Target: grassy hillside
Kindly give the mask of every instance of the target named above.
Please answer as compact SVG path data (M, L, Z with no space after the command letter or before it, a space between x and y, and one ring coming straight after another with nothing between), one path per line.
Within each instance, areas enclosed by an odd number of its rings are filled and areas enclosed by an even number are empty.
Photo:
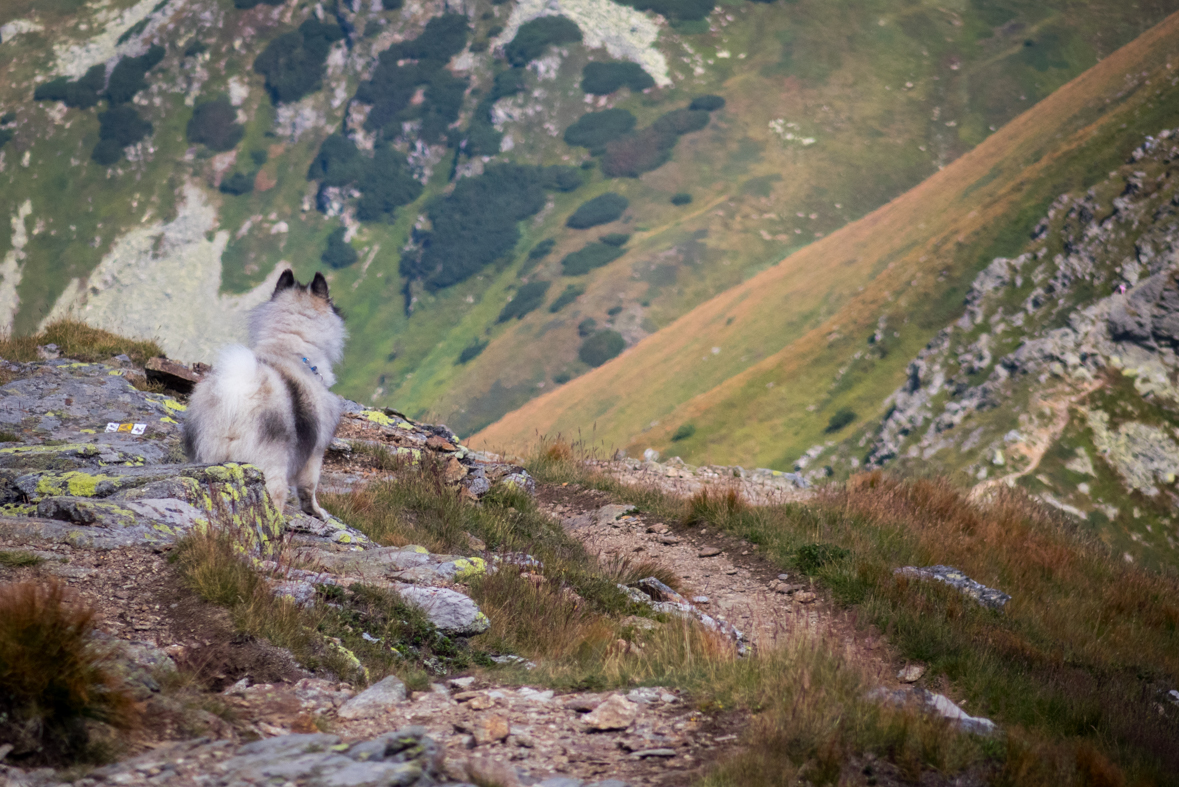
M319 182L306 176L324 138L340 130L366 145L362 102L353 101L380 53L416 37L447 8L437 1L388 11L345 3L319 4L346 37L333 44L319 87L297 102L276 105L253 62L267 47L318 14L309 0L239 9L231 0L113 0L104 4L7 2L0 13L6 32L0 52L0 132L11 137L0 151L1 315L19 333L31 333L68 300L90 324L160 340L175 354L211 353L182 342L197 334L211 346L233 337L232 324L280 264L309 278L334 231L344 224L359 260L332 273L333 294L348 314L353 339L339 379L346 395L440 418L466 435L534 397L586 372L578 327L590 319L630 347L700 304L911 188L1176 8L1176 3L966 3L951 9L933 3L721 2L707 20L658 25L652 52L667 60L666 84L632 93L626 86L606 96L587 95L581 85L586 64L615 59L586 43L566 43L519 72L521 91L492 105L505 141L498 156L468 147L506 62L496 49L497 29L512 24L515 4L468 3L468 45L443 72L466 82L455 122L416 153L413 128L391 141L423 183L420 197L375 221L357 221L354 200L344 195L342 212L316 210ZM543 210L521 223L518 243L469 279L434 290L402 275L400 257L431 228L422 216L464 176L503 161L578 167L583 184L570 191L548 191ZM32 99L35 90L60 74L80 76L95 46L106 65L145 53L154 44L166 51L130 104L153 131L113 167L91 160L106 103L88 109ZM607 176L604 156L565 142L564 131L590 110L627 110L641 130L710 93L726 99L703 128L679 136L666 162L637 178ZM224 97L232 102L244 136L229 152L194 143L186 132L197 105ZM587 274L567 275L560 260L605 234L630 235L616 260ZM583 202L608 191L626 196L630 206L617 221L583 230L564 222ZM540 306L520 319L497 319L521 285L552 282ZM794 316L800 327L813 325L830 306L813 302ZM603 0L564 0L569 12L619 9ZM554 312L550 306L571 285L584 292ZM241 195L219 188L235 176L254 189ZM529 251L546 239L554 242L547 257L529 260ZM485 349L461 364L458 358L470 347Z
M966 290L976 273L995 257L1017 253L1054 198L1068 190L1082 191L1121 163L1145 136L1179 122L1172 72L1179 18L1172 17L1109 57L1000 130L968 154L892 202L700 306L607 365L515 411L473 438L477 445L503 448L522 445L537 432L592 432L600 444L638 451L651 446L695 461L788 467L809 447L835 438L824 432L837 412L846 408L857 414L857 425L883 414L885 398L903 382L906 365L935 333L960 315ZM672 434L685 423L696 427L693 435L673 443Z

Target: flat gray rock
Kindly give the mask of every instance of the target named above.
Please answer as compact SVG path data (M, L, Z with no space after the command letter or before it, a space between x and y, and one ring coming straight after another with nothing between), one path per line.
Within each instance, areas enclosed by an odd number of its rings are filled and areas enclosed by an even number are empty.
M385 713L407 699L407 692L404 683L394 676L390 675L349 700L336 712L340 718L347 719L367 718Z
M915 578L936 580L948 584L974 600L981 605L993 609L1002 609L1011 598L1008 594L981 584L971 579L959 570L949 566L939 565L920 568L910 566L897 569L893 573Z

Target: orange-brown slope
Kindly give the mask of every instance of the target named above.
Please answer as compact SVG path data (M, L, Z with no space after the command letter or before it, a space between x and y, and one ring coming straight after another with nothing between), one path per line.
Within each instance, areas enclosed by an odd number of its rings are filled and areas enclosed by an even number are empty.
M671 429L697 418L696 435L676 446L694 460L779 463L819 439L834 407L851 406L863 415L873 412L900 381L906 360L961 308L962 293L977 270L1029 229L1052 197L1081 183L1144 123L1146 131L1162 110L1151 104L1173 59L1179 62L1179 15L1173 15L1014 120L962 158L897 199L700 306L605 365L523 406L471 438L473 446L517 450L541 433L591 436L605 446L667 446ZM845 381L840 367L848 368L884 316L889 352L857 381Z

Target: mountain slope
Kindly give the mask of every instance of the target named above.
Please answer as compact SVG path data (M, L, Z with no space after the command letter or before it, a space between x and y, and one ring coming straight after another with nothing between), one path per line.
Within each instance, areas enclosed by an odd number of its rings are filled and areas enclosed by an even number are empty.
M810 0L772 4L726 0L701 19L661 17L603 0L466 4L463 20L444 2L379 3L227 0L71 0L46 4L17 0L0 9L0 283L0 324L23 334L62 314L160 341L174 356L208 358L218 344L242 337L242 313L265 295L277 269L290 263L302 278L331 263L333 293L348 314L353 338L340 376L343 393L443 418L465 435L592 367L581 358L582 332L599 333L599 343L633 345L702 302L913 186L1178 6L1174 3L970 2L958 8L890 0L869 8ZM503 163L572 167L521 223L495 215L483 235L450 256L465 277L447 284L430 269L436 205L463 181ZM541 47L526 67L511 68L513 42L537 14L556 11L577 23L582 40ZM630 112L636 129L608 152L565 141L565 131L593 111ZM579 205L611 191L630 201L621 217L585 230L565 225ZM585 274L568 271L561 260L604 234L623 244L612 262ZM607 71L627 62L644 70L632 85L583 82L590 61ZM536 310L501 320L505 305L525 286L544 293ZM328 137L355 145L360 169L324 159ZM311 70L276 71L284 45L305 53ZM708 110L687 110L701 95L716 95ZM549 240L550 254L530 259L530 251ZM204 128L220 111L225 127ZM85 96L90 73L102 84Z
M1061 192L1090 185L1123 160L1145 135L1174 124L1176 117L1170 62L1179 57L1175 36L1179 18L1171 17L1007 125L971 152L893 202L701 306L607 365L505 417L475 437L476 444L503 447L523 444L537 431L571 433L595 424L594 438L606 446L669 449L693 461L789 466L810 447L830 438L823 433L838 410L848 407L862 419L883 415L885 398L904 380L907 363L935 333L961 314L963 299L974 275L998 255L1018 253L1035 224ZM694 426L694 434L673 444L671 438L684 423Z

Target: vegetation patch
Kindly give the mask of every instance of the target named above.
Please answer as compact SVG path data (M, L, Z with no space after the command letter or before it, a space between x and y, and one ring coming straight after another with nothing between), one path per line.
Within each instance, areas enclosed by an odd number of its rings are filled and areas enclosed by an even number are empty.
M475 337L461 352L456 361L456 365L462 365L467 363L475 358L483 352L490 343L487 341L481 341Z
M704 129L709 120L709 113L703 110L678 109L661 116L649 127L613 140L607 144L602 162L603 173L610 177L637 177L646 172L656 169L670 159L671 153L680 135Z
M573 302L585 292L584 287L577 285L567 285L564 291L550 304L549 309L550 313L556 313L566 306Z
M538 17L521 25L512 41L505 46L504 53L509 63L516 67L522 67L542 55L547 47L582 41L582 34L575 22L561 15Z
M517 222L540 211L544 204L544 192L538 169L514 164L500 164L488 167L482 175L461 179L450 194L433 202L427 210L433 229L423 237L424 246L419 257L402 256L401 273L409 278L422 279L430 289L439 289L461 282L512 251L520 237Z
M590 367L598 367L620 354L626 347L625 340L617 331L610 329L604 329L595 332L584 341L579 349L578 357Z
M95 611L68 597L65 589L59 584L8 584L0 596L0 739L11 745L10 761L26 765L61 765L94 757L89 738L88 723L101 722L123 730L133 727L139 716L129 691L109 668L110 654L94 643Z
M677 192L671 197L670 202L674 205L681 206L689 204L693 201L692 194L685 192Z
M99 101L106 82L105 64L99 64L92 67L81 77L72 81L65 77L60 77L39 86L34 90L34 101L61 101L70 107L86 109L95 106Z
M725 106L725 99L718 95L702 95L693 99L689 105L688 110L701 110L707 112L717 111Z
M827 425L824 431L828 434L838 432L848 425L855 421L857 416L855 412L848 408L842 408L831 416Z
M423 187L413 176L403 155L386 144L378 145L370 158L361 153L352 141L341 134L332 134L325 139L308 170L308 179L321 180L321 187L340 187L356 184L362 194L357 204L357 219L368 222L393 220L396 208L411 203L419 197Z
M630 239L630 234L624 233L609 233L599 237L600 242L610 246L621 247L625 245Z
M147 72L161 61L166 53L164 47L154 43L145 54L137 57L125 57L120 59L112 71L107 87L105 95L112 106L129 102L133 97L147 86L145 79Z
M236 122L236 111L227 98L222 97L217 99L198 103L194 109L193 115L186 127L186 134L188 141L194 144L202 144L215 151L221 152L232 150L245 135L245 128Z
M520 287L516 294L503 309L497 319L497 323L503 323L513 318L520 319L530 312L542 305L546 294L551 285L549 281L533 281Z
M629 205L629 200L625 197L614 192L606 192L582 204L566 221L566 226L576 229L584 229L612 222L619 218Z
M332 268L337 269L348 267L357 261L358 254L351 244L345 240L346 228L340 225L328 237L325 249L321 256L321 260Z
M690 438L696 433L696 429L693 424L687 423L678 427L671 437L672 442L678 442Z
M238 196L253 192L256 177L255 173L234 172L222 180L219 186L219 191L228 194Z
M151 122L141 118L133 106L121 105L98 114L100 126L99 141L92 153L92 159L101 165L108 166L115 164L123 158L125 147L135 144L150 135L153 129Z
M605 150L607 144L630 132L635 127L636 117L626 109L614 108L584 114L564 132L564 141L571 146L587 147L596 155Z
M571 276L583 275L595 269L606 265L626 253L625 249L602 243L590 243L581 249L565 256L562 260L562 271L564 275Z
M625 86L633 92L640 92L655 85L654 79L637 63L627 62L590 62L584 68L581 86L584 93L596 95L608 95Z
M293 103L307 95L320 89L324 66L332 44L344 38L344 31L337 24L323 23L314 18L309 18L301 24L298 30L284 34L271 41L266 48L254 61L253 69L265 77L265 85L274 104Z
M704 20L712 11L715 6L715 0L626 0L620 4L631 6L640 11L649 10L663 16L672 22Z

